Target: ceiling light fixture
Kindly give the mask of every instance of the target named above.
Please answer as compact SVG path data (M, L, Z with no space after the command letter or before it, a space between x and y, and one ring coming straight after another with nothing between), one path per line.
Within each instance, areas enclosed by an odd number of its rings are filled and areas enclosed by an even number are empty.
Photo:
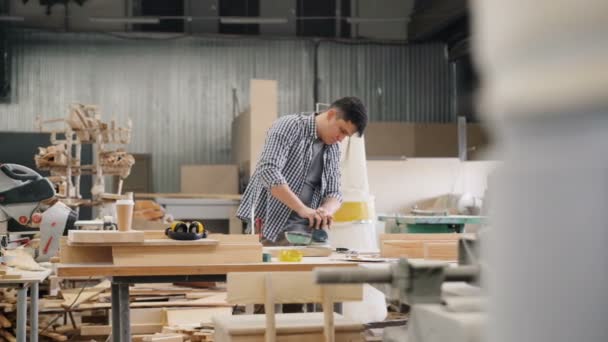
M103 23L111 23L132 24L160 24L160 18L148 17L90 17L89 20L90 22Z
M182 20L186 22L191 22L195 19L199 19L197 17L187 16L159 16L158 18L161 20ZM217 17L213 17L216 19L217 21Z
M370 18L352 17L348 17L347 16L346 21L350 24L370 23L383 22L407 22L409 18Z
M220 23L223 24L288 24L288 18L275 18L253 17L220 17Z

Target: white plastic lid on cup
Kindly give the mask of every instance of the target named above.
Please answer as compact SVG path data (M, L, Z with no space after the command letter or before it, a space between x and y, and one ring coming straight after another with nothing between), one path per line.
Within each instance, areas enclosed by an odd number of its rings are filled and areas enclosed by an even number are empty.
M134 205L134 201L130 199L120 199L116 201L117 206L118 205Z

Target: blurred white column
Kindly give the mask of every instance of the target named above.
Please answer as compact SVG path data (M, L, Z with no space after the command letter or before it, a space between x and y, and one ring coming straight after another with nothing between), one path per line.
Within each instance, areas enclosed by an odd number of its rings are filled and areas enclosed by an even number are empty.
M585 0L581 1L551 0L532 1L474 0L473 5L475 55L482 77L481 110L493 124L498 157L506 162L490 183L491 222L490 241L484 247L483 257L488 264L485 281L490 295L490 324L485 334L489 342L603 342L608 341L608 98L608 0Z

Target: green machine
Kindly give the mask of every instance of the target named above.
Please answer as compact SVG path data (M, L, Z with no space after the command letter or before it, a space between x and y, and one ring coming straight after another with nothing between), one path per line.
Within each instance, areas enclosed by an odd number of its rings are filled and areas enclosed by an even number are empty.
M386 233L462 233L465 224L485 224L488 219L484 216L460 215L429 216L417 215L379 215L378 218L381 221L386 222Z

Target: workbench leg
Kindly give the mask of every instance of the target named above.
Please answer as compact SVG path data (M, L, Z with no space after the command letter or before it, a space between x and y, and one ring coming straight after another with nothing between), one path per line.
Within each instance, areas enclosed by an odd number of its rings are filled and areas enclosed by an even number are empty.
M111 319L112 337L112 342L117 342L120 340L116 337L120 335L120 326L119 303L119 285L112 283L111 286L111 299L112 315Z
M39 283L35 282L30 285L30 328L31 326L30 335L30 342L38 342L38 327L39 319L38 321L39 311L38 303L39 291Z
M114 342L125 341L131 341L130 326L129 297L129 284L118 284L112 283L112 338Z
M26 333L27 311L27 287L22 287L17 289L18 294L17 301L17 306L16 311L17 319L16 317L17 323L16 336L17 342L26 342Z

